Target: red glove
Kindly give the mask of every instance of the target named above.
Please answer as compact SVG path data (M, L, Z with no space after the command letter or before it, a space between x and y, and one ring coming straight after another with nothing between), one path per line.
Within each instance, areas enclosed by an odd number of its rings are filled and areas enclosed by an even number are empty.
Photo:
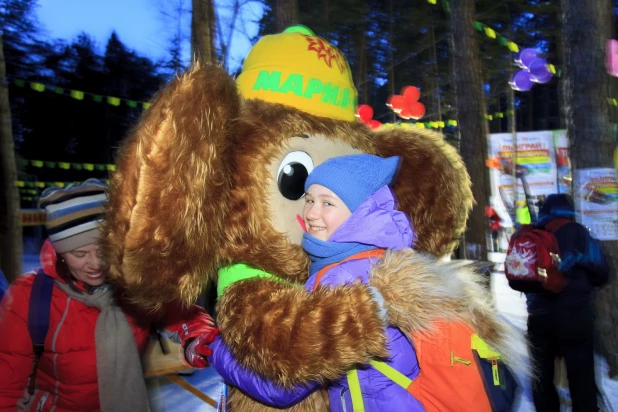
M208 363L205 357L212 355L212 350L207 345L213 342L215 338L219 333L219 328L214 328L209 331L200 335L196 338L192 340L185 350L185 357L187 362L192 366L196 368L204 368L208 366Z

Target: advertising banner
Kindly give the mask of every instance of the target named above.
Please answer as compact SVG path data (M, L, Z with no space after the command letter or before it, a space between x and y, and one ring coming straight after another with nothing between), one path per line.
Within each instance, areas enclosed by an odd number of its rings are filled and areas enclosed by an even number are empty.
M574 198L576 210L579 222L590 229L592 236L600 240L618 240L618 182L616 178L616 170L613 168L590 168L590 169L578 169L575 174L575 194Z
M521 202L525 200L525 192L529 195L533 204L550 194L558 192L557 179L556 153L554 147L554 131L539 131L517 133L517 162L516 166L517 186L517 199ZM499 159L499 168L490 168L490 179L492 198L492 205L503 220L506 226L511 226L512 222L507 212L507 205L503 202L510 202L511 207L513 203L513 171L512 164L513 141L511 133L489 134L488 149L490 158ZM528 186L524 192L524 185Z

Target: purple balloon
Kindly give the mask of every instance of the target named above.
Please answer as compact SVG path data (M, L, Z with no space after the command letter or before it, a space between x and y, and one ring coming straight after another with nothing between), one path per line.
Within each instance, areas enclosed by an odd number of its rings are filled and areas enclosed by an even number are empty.
M552 75L551 71L550 71L546 60L542 58L537 58L532 61L529 67L530 75L533 82L540 83L546 83L551 79Z
M526 48L521 51L516 59L516 63L521 67L525 69L528 69L533 60L537 59L539 57L538 52L534 49L530 48Z
M534 83L531 81L530 73L524 70L521 70L514 74L509 83L511 87L515 90L520 91L527 91L531 89Z

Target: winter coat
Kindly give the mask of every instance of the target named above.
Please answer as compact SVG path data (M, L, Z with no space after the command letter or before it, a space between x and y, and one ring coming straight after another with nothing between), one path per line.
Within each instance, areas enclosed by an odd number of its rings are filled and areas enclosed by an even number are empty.
M54 286L50 305L49 328L44 345L44 351L38 363L34 395L31 400L27 390L33 369L34 356L32 342L28 330L28 313L30 296L35 274L29 273L20 277L13 282L0 304L0 398L0 411L92 411L100 411L97 378L95 343L95 327L100 311L73 299ZM186 312L169 308L164 320L166 328L182 343L203 333L200 326L206 314L196 305ZM149 339L151 320L130 305L120 302L133 332L139 353L143 354ZM48 240L44 245L41 252L42 270L58 282L64 282L56 272L56 255Z
M328 242L344 243L348 242L368 245L374 248L393 249L401 249L411 246L414 234L408 218L402 213L395 210L395 200L389 188L384 186L367 199L332 235ZM250 396L264 403L278 407L288 407L299 401L319 386L313 382L287 390L268 382L238 365L219 337L211 346L213 353L210 361L226 382L238 387ZM372 367L369 366L357 369L365 411L424 411L423 406L408 392ZM413 380L418 376L419 368L413 345L405 335L396 328L388 327L386 331L391 356L386 363ZM366 284L369 279L369 269L376 260L362 259L344 262L327 270L318 284L325 286L331 286L354 282L358 280ZM331 412L353 411L347 380L345 376L328 386ZM307 290L313 290L316 276L315 272L308 280L305 286Z
M532 314L547 311L550 306L557 305L561 307L581 307L590 305L592 289L596 286L600 286L607 281L609 273L609 267L597 241L591 237L587 229L579 223L572 221L561 226L555 233L560 252L560 257L563 261L570 255L581 256L577 263L570 268L565 274L567 281L565 287L558 293L547 291L526 294L528 311ZM574 218L574 210L564 195L553 195L548 198L539 214L540 219L535 225L542 228L556 218Z

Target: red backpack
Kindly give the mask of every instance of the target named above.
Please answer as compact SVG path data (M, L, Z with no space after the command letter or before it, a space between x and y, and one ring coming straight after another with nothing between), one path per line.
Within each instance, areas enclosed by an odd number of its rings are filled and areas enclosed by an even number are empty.
M566 281L564 274L557 269L561 261L558 242L554 233L565 224L571 221L566 219L554 219L546 225L544 229L529 225L523 225L511 236L505 262L505 274L512 289L523 292L536 292L549 291L557 293L561 291L565 285Z

